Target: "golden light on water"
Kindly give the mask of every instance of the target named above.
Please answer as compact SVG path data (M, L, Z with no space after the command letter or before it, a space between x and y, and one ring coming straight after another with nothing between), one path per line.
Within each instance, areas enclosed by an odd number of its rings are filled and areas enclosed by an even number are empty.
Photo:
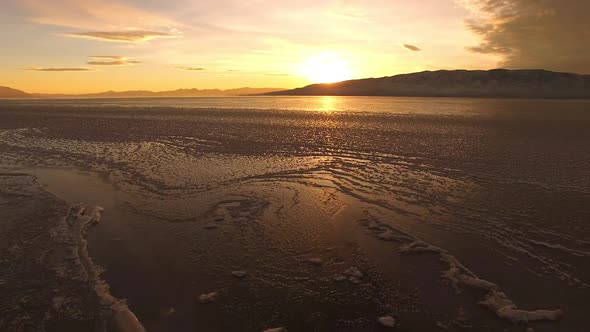
M324 111L330 111L334 110L334 101L335 103L334 97L330 96L324 96L321 101L322 105L321 110Z

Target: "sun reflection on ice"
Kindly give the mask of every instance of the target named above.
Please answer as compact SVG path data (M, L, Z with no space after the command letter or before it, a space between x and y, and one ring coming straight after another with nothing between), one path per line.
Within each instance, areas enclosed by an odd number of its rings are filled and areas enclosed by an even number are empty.
M328 113L330 113L338 111L338 106L337 108L338 101L338 97L330 96L322 96L318 101L318 111Z

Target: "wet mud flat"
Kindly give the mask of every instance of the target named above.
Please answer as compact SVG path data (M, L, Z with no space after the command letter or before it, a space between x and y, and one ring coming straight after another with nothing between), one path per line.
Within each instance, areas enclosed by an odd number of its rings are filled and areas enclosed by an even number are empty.
M290 331L470 331L583 331L586 327L590 247L588 239L588 179L582 177L583 167L563 162L575 157L581 166L590 158L581 124L585 118L559 123L570 126L567 135L551 121L534 120L515 133L513 127L522 124L522 117L457 115L316 114L311 112L69 107L3 109L0 148L5 179L29 179L10 186L35 192L21 202L4 193L3 204L20 211L7 225L31 217L56 223L83 214L81 207L102 207L100 222L87 229L88 257L92 262L91 276L79 285L91 290L76 293L86 302L87 317L76 324L113 330L113 304L125 298L130 311L147 331L260 331L282 327ZM98 279L113 298L109 304L93 286ZM52 287L43 283L22 286L29 289ZM53 301L50 293L39 293L47 304ZM8 239L16 231L14 227L2 232ZM23 259L21 255L8 263L15 267ZM13 283L16 274L0 278ZM23 233L22 240L35 235Z

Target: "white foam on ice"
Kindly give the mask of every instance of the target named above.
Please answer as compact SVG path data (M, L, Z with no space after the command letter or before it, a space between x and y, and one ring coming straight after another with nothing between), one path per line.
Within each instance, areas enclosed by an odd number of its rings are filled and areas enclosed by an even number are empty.
M563 315L563 310L559 309L553 310L533 310L529 311L520 309L517 306L500 288L497 284L481 278L466 267L455 257L443 249L423 241L408 233L388 225L383 224L375 220L365 221L363 223L368 229L372 230L376 237L383 238L379 235L387 234L387 240L394 240L400 243L399 251L406 254L423 253L428 253L438 255L441 261L447 265L447 269L441 275L448 280L458 289L462 286L474 289L482 290L486 292L484 299L478 303L484 306L495 312L498 317L514 323L524 323L539 320L559 320Z
M88 281L94 283L94 289L102 304L110 308L112 315L111 320L117 331L122 332L145 332L145 330L133 312L129 309L125 300L118 299L111 294L109 290L109 286L100 276L102 269L94 264L88 252L88 244L86 238L90 227L100 222L102 214L103 208L98 206L92 207L87 207L83 205L78 205L71 208L65 220L69 230L76 240L77 248L77 258L84 270Z
M560 244L551 244L546 242L533 240L534 239L527 239L527 241L533 244L551 249L555 249L558 250L580 257L590 257L590 252L579 250L569 248L564 246Z

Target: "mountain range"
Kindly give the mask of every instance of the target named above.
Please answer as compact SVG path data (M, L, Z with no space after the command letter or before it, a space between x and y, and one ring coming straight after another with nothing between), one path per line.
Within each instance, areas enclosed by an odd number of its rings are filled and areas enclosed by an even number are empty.
M14 89L8 87L0 86L0 98L28 98L32 97L31 95L20 90Z
M242 88L225 90L215 89L181 89L169 91L159 91L157 92L145 90L123 91L110 91L98 93L86 94L50 94L28 93L14 89L0 86L0 98L120 98L143 97L193 97L216 96L233 96L256 95L283 90L279 88Z
M352 80L327 84L313 84L301 88L268 93L272 95L314 95L353 96L411 96L434 97L478 97L501 98L590 98L590 75L554 72L543 70L516 70L495 69L487 71L477 70L450 70L428 71L387 77Z
M213 89L182 89L156 92L144 90L115 92L109 91L100 93L72 95L40 94L32 94L6 87L0 87L0 98L118 98L141 97L182 97L215 96L272 95L304 96L319 95L346 96L410 96L433 97L475 97L498 98L590 98L590 75L554 72L543 70L516 70L494 69L492 70L449 70L429 71L385 77L350 80L336 83L314 84L290 90L275 88L245 88L225 90Z

